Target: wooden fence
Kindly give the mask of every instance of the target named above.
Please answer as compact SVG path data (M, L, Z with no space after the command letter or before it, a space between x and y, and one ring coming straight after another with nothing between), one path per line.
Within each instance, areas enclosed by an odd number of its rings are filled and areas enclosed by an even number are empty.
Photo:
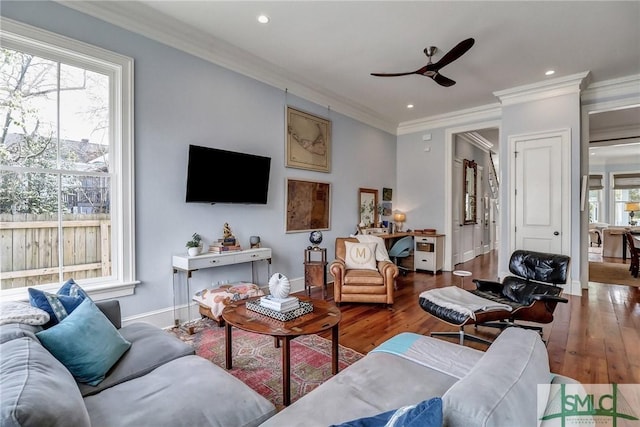
M1 289L21 288L60 282L59 275L61 259L64 280L71 278L78 279L111 275L111 223L109 214L65 214L60 224L55 214L0 214L0 273Z

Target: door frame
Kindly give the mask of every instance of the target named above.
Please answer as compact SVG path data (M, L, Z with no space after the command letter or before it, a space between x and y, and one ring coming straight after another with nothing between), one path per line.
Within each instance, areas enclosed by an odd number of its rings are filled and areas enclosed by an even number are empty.
M580 169L582 178L589 175L589 166L590 168L589 153L590 127L589 120L591 114L623 109L640 106L640 94L636 94L620 99L604 101L594 101L592 104L581 105L581 144ZM588 208L581 211L580 232L580 277L580 289L588 289L589 277L589 261L588 257L589 239L589 217Z
M562 158L561 163L562 167L561 174L561 200L570 200L570 164L569 160L571 143L571 129L566 128L553 131L547 131L513 135L508 136L508 151L510 156L514 156L510 159L509 176L509 182L516 183L516 169L515 152L516 144L521 141L535 139L553 138L555 137L560 138ZM561 253L567 255L571 256L571 223L570 219L571 209L571 204L562 202L561 205L561 225L562 229L561 238ZM513 229L516 225L516 197L509 197L509 213L511 232L509 242L510 247L509 253L512 253L516 247L516 234ZM569 279L566 283L570 283Z
M453 271L452 258L452 243L453 223L452 216L453 204L452 200L453 194L453 169L455 142L455 134L474 131L491 128L496 128L499 130L500 140L502 140L501 120L493 120L484 122L474 123L462 126L449 128L445 128L444 173L444 231L445 235L444 256L443 271ZM498 256L499 260L501 255L499 252Z

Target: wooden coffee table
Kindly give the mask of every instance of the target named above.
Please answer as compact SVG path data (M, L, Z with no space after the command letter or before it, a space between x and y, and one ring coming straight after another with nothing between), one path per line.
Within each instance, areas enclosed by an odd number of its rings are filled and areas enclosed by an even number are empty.
M283 403L287 407L290 403L290 341L298 336L314 334L331 329L332 333L332 374L337 374L339 369L338 364L338 347L339 343L338 326L342 314L333 301L316 300L304 297L299 297L301 301L308 301L312 303L314 308L312 312L286 322L280 321L247 309L246 300L231 304L225 307L222 313L222 317L225 322L225 347L226 369L232 369L232 327L260 334L274 336L276 348L282 343Z

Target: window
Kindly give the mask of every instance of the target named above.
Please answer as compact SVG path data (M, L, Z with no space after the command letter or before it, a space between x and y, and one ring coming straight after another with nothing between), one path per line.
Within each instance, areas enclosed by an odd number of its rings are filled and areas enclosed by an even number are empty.
M636 202L640 202L640 172L633 173L613 173L613 213L614 225L635 225L638 218L631 215L631 211L627 211L627 205Z
M603 175L589 175L589 223L603 222L604 214L602 209L603 191L603 183L602 185Z
M603 190L589 190L589 223L603 222L604 215L602 209L602 200Z
M1 23L0 74L0 117L3 125L0 136L0 226L2 233L1 293L3 297L22 299L26 296L26 287L39 287L46 290L57 290L61 282L73 278L95 297L108 298L131 294L135 283L133 164L133 59L3 18Z

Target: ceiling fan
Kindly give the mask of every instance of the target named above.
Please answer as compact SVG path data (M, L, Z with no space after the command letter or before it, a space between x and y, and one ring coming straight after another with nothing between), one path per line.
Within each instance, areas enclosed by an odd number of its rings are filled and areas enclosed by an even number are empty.
M424 49L424 53L428 58L428 63L424 66L416 71L399 73L371 73L371 75L381 77L389 77L402 76L414 74L422 75L430 78L440 85L447 87L454 85L456 82L440 74L439 75L439 70L445 66L456 60L469 50L474 45L475 41L473 38L469 38L459 43L442 57L438 62L432 64L432 57L438 50L436 46L431 46Z

